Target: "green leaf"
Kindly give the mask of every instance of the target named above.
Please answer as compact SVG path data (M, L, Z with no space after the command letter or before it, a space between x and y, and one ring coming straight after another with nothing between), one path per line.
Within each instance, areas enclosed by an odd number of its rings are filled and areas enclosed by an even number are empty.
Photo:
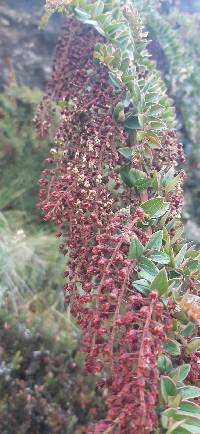
M170 260L169 256L165 253L157 251L156 251L150 255L149 258L151 260L158 263L163 264L167 264L171 261Z
M159 101L159 99L158 92L148 92L147 94L146 92L145 98L145 102L148 103L156 103L156 105Z
M113 72L109 72L109 78L114 88L119 89L121 90L122 86L122 84L115 74Z
M200 397L200 389L199 387L191 386L183 386L185 387L180 387L179 390L182 394L183 399L193 399L199 397Z
M121 167L120 172L122 179L126 185L130 187L130 188L135 187L139 192L146 190L146 188L150 185L151 181L151 180L147 178L145 173L141 171L137 170L133 168L123 167Z
M131 188L132 187L133 187L132 183L130 179L130 168L126 167L121 167L120 170L120 174L123 181L127 186Z
M198 414L188 412L180 410L177 410L175 417L176 420L180 420L184 419L187 420L187 423L193 425L193 424L199 426L200 429L200 427L199 422L200 424L200 413Z
M83 21L90 19L90 14L89 14L85 11L81 9L80 9L77 7L75 7L74 10L76 16L82 20L85 20Z
M125 121L124 106L122 102L118 102L118 103L115 107L113 111L113 115L114 119L118 122L123 122Z
M189 353L191 353L195 352L200 349L200 337L196 337L194 338L187 344L186 349Z
M164 248L165 252L169 255L171 251L170 246L170 237L168 232L166 228L164 226L163 231Z
M156 231L158 232L153 233L149 241L146 246L146 249L153 250L160 250L162 246L163 235L163 231L162 230Z
M151 121L149 124L151 129L156 130L154 131L166 129L167 126L166 123L165 124L162 120L159 120L155 121Z
M189 425L185 423L184 424L184 419L182 422L181 420L181 424L180 428L176 428L173 432L173 434L199 434L199 427L196 427L196 428ZM177 424L180 422L176 422Z
M147 280L143 279L138 279L140 280L132 281L132 283L133 287L138 290L138 291L144 295L148 295L150 291L150 286Z
M200 429L199 425L197 426L192 426L192 425L188 423L190 421L187 421L187 423L185 423L183 424L181 429L182 429L181 433L179 432L178 434L198 434L200 433ZM178 433L174 433L176 434Z
M181 354L181 347L179 343L175 340L171 339L168 339L164 346L164 350L168 353L172 355L176 356Z
M184 267L183 272L185 275L189 275L194 272L198 270L199 265L199 261L197 260L190 260L192 261L188 262L186 266Z
M132 168L131 167L129 174L130 181L132 185L133 186L140 192L146 190L149 186L151 182L152 181L147 178L145 173L139 170Z
M163 354L158 357L158 363L157 361L159 371L162 372L167 372L171 371L172 367L172 363L170 359L170 358Z
M187 244L185 244L181 249L175 258L175 263L177 267L180 266L184 259L187 251Z
M153 198L141 204L141 206L147 215L148 215L152 218L158 218L158 216L162 216L166 211L168 209L169 205L168 203L164 202L163 198ZM167 204L167 209L166 207ZM164 209L163 207L164 205Z
M158 104L152 104L150 108L148 110L148 114L152 116L157 116L162 113L165 109L166 108L162 105Z
M180 404L180 409L183 411L191 413L200 415L200 406L198 404L188 401L182 401Z
M142 256L144 249L143 245L142 244L139 239L135 236L131 241L131 242L129 250L129 257L130 259L134 259L139 257Z
M175 377L178 382L183 382L188 375L190 371L191 367L191 365L189 364L184 364L171 371L170 374L174 379Z
M154 279L151 284L151 289L153 290L157 290L161 296L162 295L168 290L168 280L167 273L164 267L162 270L160 270L156 277Z
M195 330L196 326L193 322L189 322L182 330L180 334L185 337L187 337L191 335Z
M176 396L176 395L178 392L175 384L171 378L167 376L162 376L160 382L161 393L163 398L165 402L169 402L168 401L169 396Z
M155 145L159 148L161 144L160 138L159 138L158 134L154 133L156 132L151 131L147 131L147 133L145 130L145 139L147 139L149 144L151 144Z
M181 427L182 427L182 426L184 422L184 419L183 421L179 421L174 423L168 430L166 433L167 434L187 434L187 431L185 431L181 428L181 430L178 429Z
M171 167L165 174L162 179L162 185L165 186L170 182L172 181L174 177L175 171L174 167Z
M125 118L124 127L128 129L143 129L143 125L141 124L141 120L138 115L133 115L130 113L129 113L125 115Z
M183 231L183 227L182 225L178 228L174 228L176 229L175 234L171 240L171 243L172 245L176 243L176 241L177 241L182 237Z
M156 212L153 217L155 219L159 218L165 215L168 210L169 210L169 203L166 202L165 201L159 211Z
M132 160L132 158L134 154L134 152L132 148L128 147L121 147L123 148L119 148L118 150L121 155L128 160Z
M133 99L134 103L134 104L138 104L141 100L141 91L139 86L136 80L132 81L130 81L127 85Z
M151 282L158 273L159 271L158 269L152 261L145 257L142 257L139 264L140 266L140 274L139 272L140 277L141 277Z
M168 193L174 190L177 185L178 184L180 180L180 176L178 175L175 177L168 183L167 184L165 188L166 193Z

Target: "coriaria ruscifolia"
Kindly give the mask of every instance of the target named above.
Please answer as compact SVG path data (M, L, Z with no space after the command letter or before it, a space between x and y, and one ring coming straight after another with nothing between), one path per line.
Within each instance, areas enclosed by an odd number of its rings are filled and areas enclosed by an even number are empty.
M183 230L180 218L183 199L182 184L184 177L181 165L184 161L184 156L174 128L174 111L170 99L166 96L165 87L147 52L147 35L144 31L140 16L132 4L125 1L117 1L112 5L107 1L90 2L82 0L55 4L66 11L66 4L70 3L65 31L60 39L51 82L49 86L49 96L62 108L61 121L55 139L55 145L46 161L47 165L39 182L41 186L39 197L45 220L54 222L58 228L57 236L62 239L60 248L67 260L65 275L65 299L83 332L83 346L87 370L98 375L98 387L104 388L107 415L104 420L88 428L88 433L124 433L128 434L198 432L187 431L188 427L199 427L198 406L190 400L200 396L198 370L200 365L198 361L200 308L200 300L198 296L199 254L190 244L185 244L182 237ZM44 132L44 117L41 118L41 126L37 115L37 127Z

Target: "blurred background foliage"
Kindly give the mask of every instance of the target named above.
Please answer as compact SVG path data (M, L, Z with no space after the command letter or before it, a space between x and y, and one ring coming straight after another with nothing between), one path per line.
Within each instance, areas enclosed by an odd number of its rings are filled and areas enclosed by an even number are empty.
M7 84L0 86L0 169L1 176L0 191L0 425L2 434L49 433L84 433L84 427L96 414L100 415L103 410L99 404L100 400L95 388L93 379L85 376L79 350L80 346L80 334L72 320L69 311L65 311L62 294L63 272L66 259L58 253L58 244L51 226L43 223L40 213L36 206L37 200L38 181L45 157L49 156L49 150L53 142L53 129L46 140L38 140L33 125L33 118L38 104L41 100L43 92L40 88L23 83L15 77L15 63L11 56L9 63ZM199 46L200 26L200 1L162 1L161 12L157 10L158 0L135 0L144 18L152 40L150 47L152 54L161 70L170 95L174 98L177 114L177 126L187 154L187 166L188 178L185 185L185 207L183 215L186 222L186 236L200 242L200 50ZM16 12L20 0L16 1L12 0L10 9ZM2 15L5 22L5 6L2 14L0 6L0 22Z

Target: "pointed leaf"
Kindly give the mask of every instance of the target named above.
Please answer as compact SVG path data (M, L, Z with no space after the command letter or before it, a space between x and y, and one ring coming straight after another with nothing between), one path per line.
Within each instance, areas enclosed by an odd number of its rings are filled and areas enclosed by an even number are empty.
M169 206L169 204L165 202L164 202L163 198L153 198L141 204L141 206L147 215L148 215L152 218L157 218L165 213ZM166 207L167 205L167 209Z
M139 257L142 256L144 249L143 245L137 237L134 237L131 241L130 247L129 250L129 257L130 259L134 259Z
M168 255L162 252L156 251L150 255L149 258L150 259L155 262L156 262L160 264L168 264L170 261L170 259Z
M118 150L121 155L128 160L131 160L134 154L133 149L129 147L121 147L123 148L119 148L119 150Z
M183 386L185 387L180 387L179 390L182 394L183 399L191 399L195 398L200 397L200 389L199 387L191 386Z
M200 406L198 404L188 401L182 401L180 404L180 409L183 411L200 415Z
M169 396L176 396L176 395L178 392L175 384L171 378L167 376L162 376L160 381L161 393L163 398L165 402L169 402L168 401Z
M159 371L162 372L167 372L171 371L172 367L172 363L170 359L170 358L163 354L161 354L158 358L158 363L157 361Z
M182 427L183 423L184 423L185 420L183 420L181 421L175 422L168 430L166 433L167 434L178 434L182 433L183 434L187 434L187 431L182 430L182 428L181 429L180 431L178 428Z
M153 234L150 239L146 246L146 249L153 250L160 250L162 246L163 232L164 231L160 230L154 233Z
M142 129L143 127L143 125L141 125L141 120L138 115L132 115L128 113L128 115L125 115L125 118L124 127L128 129Z
M189 373L191 368L191 365L189 364L184 364L171 371L170 374L172 377L173 379L174 377L178 380L176 381L183 382L185 380Z
M153 290L157 290L161 296L162 295L168 290L168 280L167 273L164 267L162 270L160 270L156 277L154 279L151 284L151 289Z
M165 174L162 179L162 185L165 186L172 180L173 180L175 172L175 171L174 167L171 167Z
M147 280L143 279L138 279L140 280L132 281L132 283L133 287L138 290L138 291L144 295L145 295L149 294L150 290L150 286Z
M168 193L174 190L177 185L178 184L180 180L180 176L178 174L177 176L173 178L170 182L166 184L165 189L166 193Z
M177 267L180 266L184 259L187 251L187 244L185 244L181 249L175 258L175 263Z
M149 281L151 282L158 273L159 271L157 267L156 267L154 263L147 258L146 257L142 257L139 264L140 266L140 277L144 278Z

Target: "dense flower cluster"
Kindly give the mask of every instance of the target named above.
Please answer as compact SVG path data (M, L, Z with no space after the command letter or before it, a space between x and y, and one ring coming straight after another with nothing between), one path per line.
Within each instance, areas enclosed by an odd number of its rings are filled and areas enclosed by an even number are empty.
M119 171L123 159L118 148L129 145L129 135L114 120L112 114L121 94L114 93L113 88L109 83L107 70L103 65L94 65L93 54L95 44L103 39L91 28L71 19L67 23L65 32L60 41L53 73L53 78L49 88L51 95L62 107L62 119L50 157L46 159L47 167L43 172L43 177L40 181L40 205L44 213L44 219L53 221L58 227L57 237L63 237L60 249L66 257L67 263L65 290L66 303L71 305L71 311L83 330L83 344L86 355L87 370L100 376L99 387L105 387L106 401L108 411L106 419L89 428L88 433L142 434L151 432L156 424L155 406L157 398L159 373L157 367L157 360L169 333L172 328L171 313L159 299L157 291L152 290L148 297L144 297L134 288L133 277L140 269L137 261L129 258L130 239L137 237L144 246L148 243L153 229L145 223L145 213L140 206L142 201L153 198L155 193L152 188L137 195L123 183ZM181 145L177 143L175 131L170 131L160 136L162 149L152 149L149 173L151 177L156 170L162 178L176 162L183 162L184 158ZM170 204L169 220L180 215L183 198L181 187L184 175L177 169L179 176L179 185L175 192L167 197ZM122 164L140 170L144 163L137 152L133 161ZM135 143L136 151L138 146L145 146L145 142L141 145Z

